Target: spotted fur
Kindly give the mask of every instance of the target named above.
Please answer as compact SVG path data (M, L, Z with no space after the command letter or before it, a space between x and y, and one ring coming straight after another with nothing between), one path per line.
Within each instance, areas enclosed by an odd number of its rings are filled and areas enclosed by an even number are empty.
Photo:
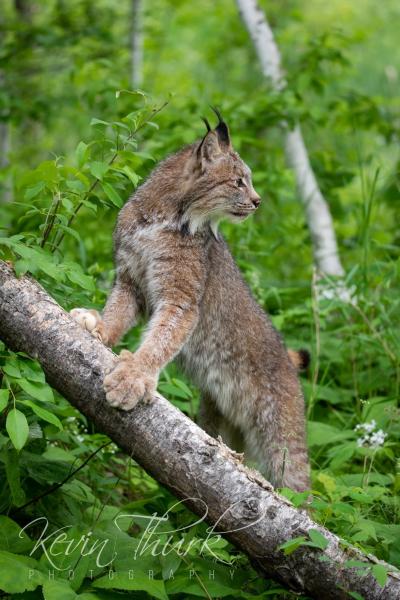
M250 169L232 148L227 125L220 123L216 129L208 131L204 138L163 161L121 210L114 236L116 269L116 281L102 315L92 329L111 347L134 323L139 313L148 315L149 323L139 348L134 354L124 351L117 366L104 380L107 398L112 405L129 410L141 399L149 399L154 394L160 370L175 357L192 380L201 390L200 424L213 435L221 434L238 450L243 445L246 458L255 461L275 485L284 485L300 490L309 488L309 467L305 439L304 404L295 366L270 320L254 299L243 280L226 243L218 232L218 221L225 217L237 223L253 213L260 201L252 185Z

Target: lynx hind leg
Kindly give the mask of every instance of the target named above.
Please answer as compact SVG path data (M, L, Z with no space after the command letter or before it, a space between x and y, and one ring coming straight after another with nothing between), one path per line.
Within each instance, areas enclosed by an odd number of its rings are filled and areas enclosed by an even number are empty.
M222 420L222 416L215 403L209 394L205 392L202 395L200 399L200 404L198 416L198 425L212 437L217 438L219 434Z
M227 419L222 415L212 397L209 394L205 393L201 396L198 418L198 424L210 435L215 438L220 436L225 444L235 452L242 453L244 448L244 443L243 436L239 429L227 421Z
M104 325L102 319L100 315L97 311L93 309L75 308L70 311L70 314L73 318L82 328L90 333L94 337L105 344L107 340L106 339L106 334Z

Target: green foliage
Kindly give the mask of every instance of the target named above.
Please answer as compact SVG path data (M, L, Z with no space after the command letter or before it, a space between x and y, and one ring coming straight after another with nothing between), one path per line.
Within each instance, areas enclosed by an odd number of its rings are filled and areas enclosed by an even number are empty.
M397 38L398 4L391 0L379 6L371 0L361 3L290 0L287 4L271 2L266 6L287 66L288 89L277 94L262 80L249 41L231 1L192 3L152 0L145 7L145 86L156 100L129 87L130 2L76 0L33 2L34 10L15 10L31 3L5 1L0 33L0 121L11 133L9 163L0 163L0 257L12 261L17 275L32 273L67 310L78 305L101 309L113 279L112 230L119 208L151 170L155 162L204 133L199 116L218 103L230 125L234 145L252 168L256 190L265 198L255 217L239 227L225 223L221 227L257 300L267 310L290 348L308 347L313 358L309 372L302 376L307 405L308 435L312 468L313 518L339 535L349 553L349 566L364 570L364 563L351 562L350 543L400 567L400 417L398 401L400 383L398 202L400 186L398 157L399 111L396 63L399 57ZM245 558L225 540L214 538L207 547L208 528L126 456L48 385L39 363L22 353L13 353L0 342L0 590L15 600L151 598L293 598L288 591L257 576ZM313 166L333 214L351 302L331 294L331 282L317 282L313 276L311 242L291 171L286 166L282 149L282 120L291 124L301 120ZM163 372L158 389L194 420L198 412L199 393L172 364ZM329 542L314 528L308 534L286 541L279 549L288 554L310 545L318 556ZM381 587L386 583L386 568L378 562L370 569ZM141 327L128 334L120 347L137 348ZM309 497L285 489L281 492L300 508ZM153 534L148 527L153 514L164 517ZM37 543L41 536L51 536L44 546Z

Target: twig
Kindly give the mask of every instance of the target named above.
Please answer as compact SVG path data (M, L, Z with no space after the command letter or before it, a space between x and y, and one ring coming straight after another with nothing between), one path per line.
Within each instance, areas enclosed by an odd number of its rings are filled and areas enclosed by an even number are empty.
M44 497L52 493L61 487L82 469L86 466L91 459L101 450L113 442L109 441L101 446L88 456L82 464L78 468L71 472L60 482L52 486L23 505L13 512L14 515L20 512L28 506L35 503Z
M70 227L77 214L89 196L95 188L100 180L97 177L92 184L89 189L85 194L82 201L78 204L73 213L70 217L67 223L67 227ZM127 141L131 140L134 135L139 131L148 123L149 119L160 113L168 104L170 102L166 101L158 108L153 110L147 119L144 121L133 131L128 135ZM63 240L65 235L65 230L61 235L59 239L55 242L53 250L54 251L58 248ZM117 158L119 151L117 150L108 162L108 166L111 166ZM125 148L126 142L123 147Z

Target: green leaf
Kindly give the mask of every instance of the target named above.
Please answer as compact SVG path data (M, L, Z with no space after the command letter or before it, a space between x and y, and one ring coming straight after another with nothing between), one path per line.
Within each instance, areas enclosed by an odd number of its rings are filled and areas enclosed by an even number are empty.
M388 572L386 567L384 565L380 564L377 564L373 565L371 570L373 575L380 586L383 587L385 586L388 576Z
M56 263L55 258L52 254L46 253L43 249L30 247L18 242L13 242L7 244L20 256L26 260L28 264L32 265L34 269L39 268L48 275L57 281L63 281L64 275ZM4 240L0 240L0 243L5 243Z
M34 590L43 582L44 578L43 574L38 569L38 564L36 560L23 556L18 555L5 551L0 551L0 590L7 593L15 594Z
M21 377L20 367L19 366L16 357L8 357L5 364L2 368L3 372L10 376L10 377L19 378Z
M23 259L19 259L14 262L14 270L17 277L19 278L23 276L30 270L34 273L34 270L31 265L27 260Z
M41 419L46 421L54 425L61 431L63 428L62 424L58 417L49 411L35 404L29 400L24 400L23 403L31 408Z
M188 395L186 396L190 398L194 395L193 394L191 390L185 382L177 378L173 378L172 381L174 384L184 392Z
M7 389L0 389L0 412L4 410L8 403L9 394L9 390Z
M337 428L322 422L309 421L307 425L308 437L308 442L310 446L315 445L326 445L347 438L354 437L354 434L351 430L343 431Z
M92 277L83 273L79 266L74 265L73 267L66 270L68 279L72 282L80 286L82 288L94 292L96 288L94 281Z
M104 191L109 199L113 204L119 208L123 205L123 201L117 192L110 184L106 183L102 183L102 186Z
M60 579L58 580L53 580L45 581L43 588L43 592L44 600L75 600L79 597L66 581Z
M46 186L45 182L41 181L40 182L31 187L26 190L24 195L24 199L29 201L36 197Z
M175 397L185 399L183 400L188 400L188 394L177 386L172 384L173 383L161 383L158 387L158 388L163 394L175 396Z
M81 141L78 145L76 149L75 154L77 161L78 167L81 168L85 162L86 161L88 146L85 142Z
M104 162L95 161L90 163L89 169L93 176L102 181L105 174L108 170L109 169L109 165L108 164Z
M72 213L74 207L72 201L67 198L64 196L62 199L62 204L68 213Z
M78 193L78 194L86 191L87 189L87 185L85 185L82 181L76 180L67 180L66 183L67 188L74 192Z
M365 598L357 592L353 592L349 591L348 593L350 597L355 599L356 600L365 600Z
M308 534L315 547L319 548L322 550L326 549L329 543L329 540L322 534L317 530L315 529L309 529Z
M29 552L32 548L34 544L17 523L7 516L3 515L0 515L0 529L1 533L0 540L0 550L11 551L16 554Z
M27 394L40 401L54 403L54 398L53 391L49 385L45 383L36 382L32 382L22 378L15 382L27 393Z
M90 124L90 126L100 125L107 126L109 125L109 123L103 120L95 118L92 118Z
M134 591L134 590L147 592L151 596L160 600L169 600L165 590L164 582L161 580L155 580L150 578L144 573L134 571L132 578L129 578L129 574L125 572L116 572L114 577L111 580L108 575L107 575L93 582L93 586L104 589L114 589Z
M6 429L13 444L16 449L19 450L24 446L28 438L29 428L25 415L17 409L13 408L7 415L6 424Z
M134 186L138 186L137 185L140 180L140 176L135 173L131 168L125 165L122 169L122 173L123 171L128 177L130 179Z
M16 506L21 506L26 502L26 497L21 485L20 457L19 453L13 448L7 448L4 454L5 462L5 467L8 485L10 490L12 503Z
M285 555L289 555L293 553L297 548L305 544L307 540L304 536L300 536L287 541L278 547L279 550L283 550Z

